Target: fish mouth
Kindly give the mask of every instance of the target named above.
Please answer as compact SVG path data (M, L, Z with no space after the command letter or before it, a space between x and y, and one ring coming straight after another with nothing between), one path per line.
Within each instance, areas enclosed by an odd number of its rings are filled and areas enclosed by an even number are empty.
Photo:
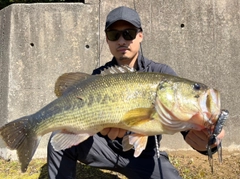
M204 126L207 127L210 125L215 124L221 111L220 99L220 95L218 91L214 89L208 89L201 97L200 95L199 102L199 107L200 105L201 112L203 116Z

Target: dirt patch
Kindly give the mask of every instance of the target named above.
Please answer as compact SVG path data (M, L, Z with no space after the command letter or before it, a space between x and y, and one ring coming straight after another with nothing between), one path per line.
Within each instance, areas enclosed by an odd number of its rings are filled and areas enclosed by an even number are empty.
M168 154L169 152L170 159L173 164L179 171L182 177L186 179L194 179L194 178L198 179L202 178L203 179L240 179L240 151L223 151L223 162L219 163L217 154L213 154L213 172L212 174L210 166L209 164L208 157L198 153L199 152L188 150L190 151L169 151Z
M211 173L211 169L209 165L208 158L207 156L202 155L197 152L192 150L186 151L168 151L170 159L173 164L179 171L183 179L240 179L240 151L223 151L223 162L221 165L218 161L217 153L213 156L214 160L214 173ZM46 159L36 159L32 160L30 164L26 173L20 173L20 165L18 161L6 161L0 158L0 178L29 179L47 179L48 177ZM126 177L118 173L110 171L97 169L86 165L80 164L77 167L77 179L90 179L94 178L115 179L126 179Z

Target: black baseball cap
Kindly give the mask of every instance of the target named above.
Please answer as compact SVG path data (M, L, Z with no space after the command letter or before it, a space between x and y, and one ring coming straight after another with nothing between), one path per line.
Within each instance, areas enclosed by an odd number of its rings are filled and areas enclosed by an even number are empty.
M136 27L142 30L140 17L139 16L137 12L133 9L123 6L121 6L117 8L112 10L108 15L106 20L105 29L106 30L114 23L117 21L122 20L126 21L130 23Z

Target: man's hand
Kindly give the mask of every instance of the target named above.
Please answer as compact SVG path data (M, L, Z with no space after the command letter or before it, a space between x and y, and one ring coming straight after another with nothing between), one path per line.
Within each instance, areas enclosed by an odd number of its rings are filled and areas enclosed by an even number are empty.
M126 134L127 130L118 128L106 128L101 131L100 132L101 134L105 136L106 135L112 140L116 139L117 137L121 138Z
M187 135L186 134L185 140L190 146L196 150L201 151L206 151L206 149L208 142L208 138L209 134L207 129L203 129L205 130L198 131L194 130L190 130ZM221 140L224 137L225 133L224 129L222 129L222 130L218 136L216 137ZM217 144L213 144L215 145L211 146L212 148L217 146Z

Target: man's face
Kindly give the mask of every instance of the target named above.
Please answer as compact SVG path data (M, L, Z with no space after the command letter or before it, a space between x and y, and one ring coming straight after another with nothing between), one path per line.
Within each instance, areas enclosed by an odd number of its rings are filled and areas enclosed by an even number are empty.
M114 41L111 41L106 37L107 42L109 46L110 51L112 54L117 60L119 62L122 64L126 64L130 63L133 58L138 56L137 55L140 47L140 42L142 41L143 37L143 36L142 32L137 32L136 38L132 40L125 40L122 35L120 36L118 40ZM109 29L111 30L115 30L122 31L128 29L137 29L133 25L125 21L118 21L111 25Z

